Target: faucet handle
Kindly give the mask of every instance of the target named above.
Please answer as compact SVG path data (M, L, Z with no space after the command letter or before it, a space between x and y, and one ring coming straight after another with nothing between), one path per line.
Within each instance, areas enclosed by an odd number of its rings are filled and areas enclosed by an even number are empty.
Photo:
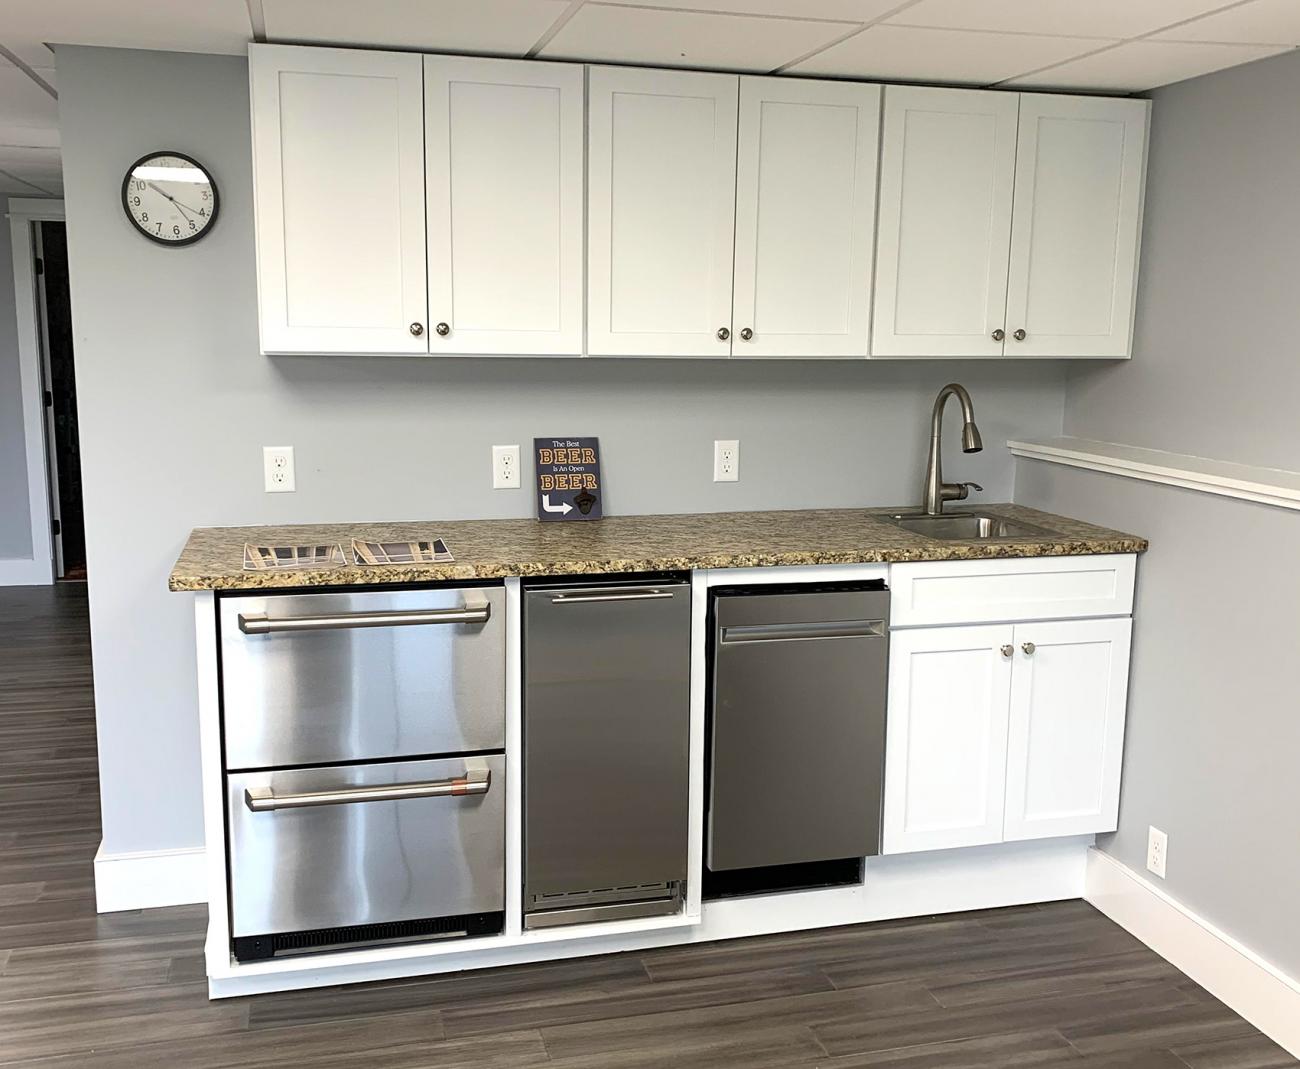
M984 488L980 484L973 482L965 482L958 485L960 485L979 492L983 492Z
M983 492L983 487L979 484L972 482L961 482L956 484L957 490L957 500L966 500L971 489L979 492Z

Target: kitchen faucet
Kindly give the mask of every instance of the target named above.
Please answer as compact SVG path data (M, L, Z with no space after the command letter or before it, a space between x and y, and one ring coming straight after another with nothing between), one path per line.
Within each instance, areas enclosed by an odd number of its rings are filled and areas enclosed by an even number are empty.
M982 491L982 487L972 482L943 483L941 468L941 447L942 417L947 399L955 394L963 409L962 449L966 454L982 451L982 440L974 419L972 399L966 389L961 384L951 383L942 388L933 404L931 432L923 499L924 512L928 515L941 515L944 501L965 500L970 489Z

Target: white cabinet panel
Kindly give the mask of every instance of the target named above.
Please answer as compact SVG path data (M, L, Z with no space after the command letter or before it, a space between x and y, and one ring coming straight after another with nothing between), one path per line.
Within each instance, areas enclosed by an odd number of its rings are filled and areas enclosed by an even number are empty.
M886 854L993 843L1002 841L1008 707L1013 660L1000 651L1013 640L1011 625L907 630L891 635L883 847Z
M597 355L730 356L738 77L729 75L627 68L593 67L589 69L588 196L588 352Z
M880 87L848 83L748 77L741 79L737 170L733 355L740 356L867 356L880 104Z
M430 332L428 340L430 352L581 355L582 347L583 70L580 66L430 55L424 59Z
M1006 355L1119 357L1129 356L1143 195L1149 103L1145 101L1025 94L1021 98L1006 321Z
M1115 830L1117 822L1130 645L1131 619L1121 618L1022 624L1015 626L1015 646L1008 743L1005 839L1014 840Z
M998 92L891 86L885 90L872 356L1001 356L1004 343L992 335L1004 329L1008 256L1016 150L1018 95Z
M420 56L402 53L254 45L249 50L254 158L254 182L262 348L264 352L427 353L422 74Z

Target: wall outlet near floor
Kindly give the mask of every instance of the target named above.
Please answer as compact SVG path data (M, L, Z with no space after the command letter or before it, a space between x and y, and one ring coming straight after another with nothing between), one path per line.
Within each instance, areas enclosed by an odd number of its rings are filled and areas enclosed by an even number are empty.
M264 487L266 492L294 492L296 488L295 480L294 451L292 446L263 447L264 473Z
M714 482L738 481L739 475L739 440L714 440L714 465L713 478Z
M1146 865L1150 871L1163 879L1166 874L1166 866L1168 837L1166 833L1153 826L1149 826L1147 860Z
M516 488L521 487L520 464L520 447L516 445L493 445L492 450L493 489Z

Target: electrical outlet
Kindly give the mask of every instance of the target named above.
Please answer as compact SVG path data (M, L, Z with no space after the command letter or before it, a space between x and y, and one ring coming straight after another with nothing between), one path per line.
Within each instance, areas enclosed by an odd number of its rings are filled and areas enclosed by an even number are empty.
M516 445L496 445L492 447L493 489L520 488L520 447Z
M714 482L739 481L739 440L714 440L714 465L713 478Z
M1149 826L1147 861L1146 865L1150 871L1163 879L1166 873L1168 835L1154 826Z
M292 446L263 447L264 473L264 488L267 493L284 492L294 492L296 488L295 480L294 451Z

